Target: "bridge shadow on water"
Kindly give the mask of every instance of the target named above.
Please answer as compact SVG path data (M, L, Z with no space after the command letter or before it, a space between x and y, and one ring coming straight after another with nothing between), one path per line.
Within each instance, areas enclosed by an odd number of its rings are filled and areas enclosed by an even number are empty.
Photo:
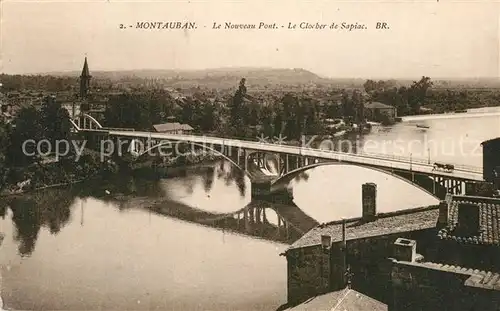
M170 196L161 179L118 175L106 179L90 180L83 183L68 187L47 189L30 193L0 198L0 217L4 218L10 214L15 229L14 238L18 245L18 251L21 256L29 256L33 253L40 231L44 228L54 236L72 221L72 213L78 219L80 211L90 198L109 203L122 211L129 209L143 209L168 217L225 231L282 243L292 243L318 223L303 212L293 203L286 204L264 201L251 201L243 207L228 213L213 212L181 202ZM217 166L206 166L198 169L197 175L202 181L202 189L209 194L216 178L228 184L235 182L241 197L245 195L245 181L243 175ZM184 172L177 172L185 186L187 193L194 191L192 179L196 178Z

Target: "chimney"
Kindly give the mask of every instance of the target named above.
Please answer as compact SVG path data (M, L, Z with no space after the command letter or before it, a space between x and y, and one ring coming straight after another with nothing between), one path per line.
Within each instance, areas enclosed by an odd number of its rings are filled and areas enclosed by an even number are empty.
M332 239L330 235L321 235L321 244L324 251L326 251L330 249L332 243Z
M438 225L441 227L447 226L448 225L449 213L449 203L446 201L441 201L439 204L439 210Z
M416 250L416 241L403 238L398 238L393 245L394 249L393 248L394 253L393 255L396 260L401 261L411 262L415 262L417 257Z
M373 220L376 216L376 203L377 185L374 183L366 183L362 185L362 220L368 221Z
M480 208L478 204L468 203L459 203L458 208L458 228L463 234L468 235L477 235L480 230Z

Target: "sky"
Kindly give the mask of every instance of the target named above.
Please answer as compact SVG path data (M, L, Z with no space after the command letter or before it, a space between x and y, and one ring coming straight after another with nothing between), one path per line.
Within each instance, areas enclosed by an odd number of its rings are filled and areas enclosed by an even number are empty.
M234 0L190 1L129 1L97 0L81 2L75 1L34 1L2 0L1 4L1 54L0 73L31 73L81 70L83 59L87 55L91 70L172 69L196 69L230 67L304 68L325 77L366 78L414 78L423 76L450 78L500 77L500 1L451 2L447 0L433 1L347 1L263 0L241 1ZM196 21L197 30L167 30L119 29L119 24L134 25L141 21ZM327 24L343 22L365 24L368 29L355 31L287 29L288 23L300 24L302 22ZM212 23L257 23L262 22L280 25L277 30L213 30ZM386 22L391 29L385 30L375 29L376 22Z

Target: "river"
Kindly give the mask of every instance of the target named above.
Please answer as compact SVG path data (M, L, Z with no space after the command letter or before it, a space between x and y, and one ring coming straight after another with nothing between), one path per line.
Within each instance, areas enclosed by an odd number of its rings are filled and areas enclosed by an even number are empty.
M240 210L251 202L249 180L227 162L221 161L189 169L176 177L154 180L120 177L104 181L94 181L62 189L48 189L44 191L0 200L0 231L5 235L0 254L2 299L7 307L20 310L131 310L274 310L286 301L286 259L279 255L296 236L286 237L272 225L277 223L277 213L271 206L265 209L270 226L241 229L233 216L223 222L210 220L219 215ZM500 135L500 110L480 114L481 110L458 116L454 115L447 118L430 116L410 118L394 126L374 128L371 134L358 138L360 148L367 152L396 152L402 156L411 156L453 163L481 166L481 152L475 151L477 143ZM310 169L302 178L292 181L295 204L305 213L321 223L344 217L352 217L361 215L361 184L374 181L378 186L377 211L385 212L437 203L435 198L403 181L383 173L353 166L335 165ZM429 128L417 128L415 124L425 124ZM457 141L462 141L462 146L454 145ZM404 142L399 146L396 141Z

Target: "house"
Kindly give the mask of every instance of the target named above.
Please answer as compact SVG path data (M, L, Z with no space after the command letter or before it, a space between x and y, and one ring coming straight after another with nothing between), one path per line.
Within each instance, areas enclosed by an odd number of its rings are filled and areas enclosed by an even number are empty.
M464 283L472 276L475 284L483 282L489 284L491 276L500 273L500 199L466 196L447 196L447 200L437 205L381 214L376 213L376 184L364 184L363 189L363 198L362 217L345 220L335 221L315 227L291 245L283 254L287 260L287 289L289 306L299 305L303 302L314 297L338 291L349 287L388 306L390 310L406 310L411 300L407 286L427 288L440 277L433 277L438 264L445 273L450 266L464 267L462 272L470 271L454 281L455 286L461 287L462 292L477 292ZM398 271L412 268L418 263L423 278L418 281L406 280L410 285L401 285L400 274L411 279L412 273ZM479 299L484 310L492 310L493 305L485 306L486 298L489 294L482 293L469 296L472 300ZM411 310L456 310L450 307L443 309L437 301L426 301L434 307ZM458 287L443 289L443 293L450 293ZM431 285L435 288L443 285L440 283ZM401 263L406 260L410 262L409 266ZM471 301L467 301L464 305L471 306ZM423 282L418 285L411 282ZM467 310L480 310L473 308Z
M384 115L390 118L396 118L397 116L397 111L395 107L378 102L368 102L363 106L365 107L364 112L366 118L370 120L381 122Z
M171 123L157 124L153 125L153 127L155 131L160 133L177 134L189 134L193 132L194 130L191 126L187 124L182 124L177 122L173 122Z

